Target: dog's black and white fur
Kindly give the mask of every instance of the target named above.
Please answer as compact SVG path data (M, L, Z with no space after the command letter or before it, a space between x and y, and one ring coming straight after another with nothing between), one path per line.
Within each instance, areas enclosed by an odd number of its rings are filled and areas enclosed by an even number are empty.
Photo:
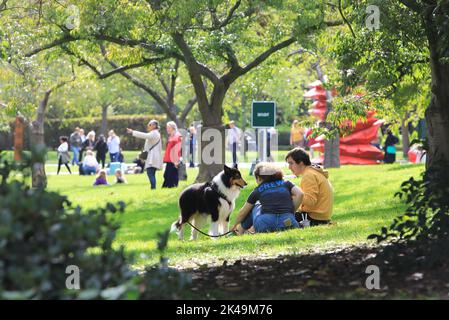
M235 201L239 194L241 189L247 185L246 181L242 177L240 172L236 167L230 168L225 165L224 170L215 176L211 182L193 184L187 188L181 193L179 201L180 212L180 217L172 224L171 231L177 231L179 239L183 240L183 227L185 223L189 222L198 229L210 218L211 222L209 234L215 236L229 232L229 217L235 207ZM196 240L199 232L192 227L191 240Z

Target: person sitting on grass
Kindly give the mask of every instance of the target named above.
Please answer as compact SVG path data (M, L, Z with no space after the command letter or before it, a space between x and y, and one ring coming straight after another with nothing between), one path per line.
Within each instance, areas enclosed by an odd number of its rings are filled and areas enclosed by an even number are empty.
M241 209L231 230L241 234L248 230L258 232L270 232L279 231L292 228L298 228L299 225L295 218L294 212L299 205L302 199L302 193L299 188L289 181L284 181L282 171L273 164L261 162L255 166L254 175L258 185L249 196L247 201Z
M297 220L304 226L308 225L313 226L330 223L333 209L333 188L328 178L328 172L318 165L312 165L308 153L303 149L298 147L288 152L285 159L288 164L291 171L295 176L302 176L300 187L304 195L300 207L300 211L295 214Z
M99 169L99 164L97 160L94 155L93 151L92 150L88 150L87 149L86 154L80 167L82 169L80 170L83 175L87 175L96 174L98 169Z
M117 169L115 170L116 184L126 184L127 182L121 170L122 169Z
M103 169L99 171L95 181L93 185L95 186L102 185L109 185L107 181L106 172L107 171Z

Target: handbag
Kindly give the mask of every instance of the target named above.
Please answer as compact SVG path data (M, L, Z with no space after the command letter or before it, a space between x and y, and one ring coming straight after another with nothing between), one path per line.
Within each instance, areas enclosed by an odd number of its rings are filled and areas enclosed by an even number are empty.
M61 163L66 164L70 162L70 154L67 152L62 152L60 156L61 160Z
M178 177L180 181L186 181L187 179L187 173L186 164L182 161L181 161L178 166Z
M140 154L139 153L139 158L143 160L146 160L150 151L156 146L159 144L160 140L160 138L157 143L152 146L148 151L142 150Z

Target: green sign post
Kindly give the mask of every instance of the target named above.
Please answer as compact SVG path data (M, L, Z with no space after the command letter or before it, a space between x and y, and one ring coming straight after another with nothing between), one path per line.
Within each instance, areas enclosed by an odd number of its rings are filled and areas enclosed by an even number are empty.
M266 128L275 127L276 103L272 101L253 101L252 106L252 115L251 119L253 128Z
M264 161L268 160L267 159L267 128L275 127L276 123L276 103L272 101L253 101L252 105L252 109L251 122L253 128L263 129L256 133L258 137L258 157L256 160L256 164L259 160ZM255 165L255 163L252 164Z

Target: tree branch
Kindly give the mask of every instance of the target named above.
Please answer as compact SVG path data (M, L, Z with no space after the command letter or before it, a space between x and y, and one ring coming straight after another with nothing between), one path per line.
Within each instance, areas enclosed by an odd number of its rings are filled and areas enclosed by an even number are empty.
M136 86L140 88L149 94L160 106L167 114L173 121L177 122L177 116L170 107L165 99L157 92L155 90L127 72L121 71L120 74L124 77L130 81ZM102 45L101 50L103 55L105 59L113 68L117 69L118 65L113 62L106 57L106 53L105 49Z
M356 38L356 36L352 27L350 23L346 18L344 15L342 7L342 1L340 0L338 0L338 10L343 20L348 26L354 38Z
M422 13L424 8L424 7L417 2L418 1L410 0L399 0L399 2L400 2L407 7L413 11L417 13Z
M229 85L239 77L245 74L262 63L263 62L274 53L288 46L296 41L296 39L292 37L270 48L261 54L257 57L250 63L243 68L239 67L240 68L232 70L222 77L222 78L227 85Z
M208 28L204 28L204 30L210 31L214 31L222 28L229 24L234 15L235 11L237 10L241 3L241 0L238 0L230 10L227 16L224 20L220 22L215 13L215 10L210 9L211 14L212 18L212 23L213 21L212 27Z
M213 79L213 83L218 83L218 77L210 70L203 66L203 69L195 58L192 52L183 37L181 33L176 33L172 35L173 39L178 46L181 51L184 55L186 65L188 69L191 80L200 106L208 106L208 100L206 91L201 78L201 75L206 73Z
M185 122L185 120L188 114L192 109L197 102L197 98L196 96L192 98L186 103L186 105L182 113L181 112L180 120L183 122Z

